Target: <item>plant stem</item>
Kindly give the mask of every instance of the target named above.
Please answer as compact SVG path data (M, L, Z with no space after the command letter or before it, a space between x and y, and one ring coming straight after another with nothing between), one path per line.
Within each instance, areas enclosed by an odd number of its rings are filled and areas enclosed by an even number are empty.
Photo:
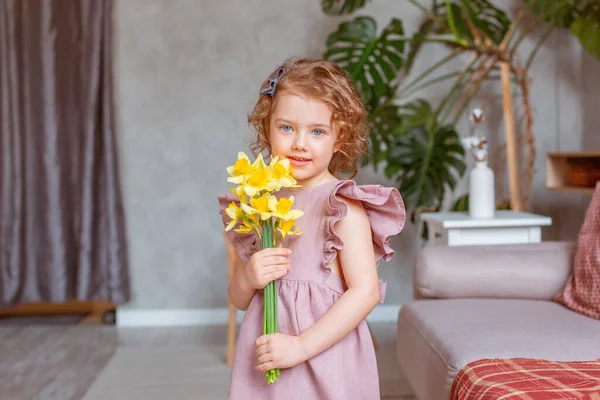
M522 41L533 31L534 31L538 24L534 24L522 30L521 34L520 34L515 43L512 47L512 51L516 52L517 49Z
M458 89L462 87L462 81L465 76L470 70L473 64L480 59L480 55L477 55L470 61L460 74L456 81L450 90L451 91L447 94L438 107L435 112L435 120L437 120L439 115L440 115L442 110L444 109L450 98L454 96L454 92Z
M264 301L263 330L264 334L269 334L277 332L277 324L276 305L277 300L276 281L272 281L263 289ZM261 244L263 249L275 247L274 236L274 224L272 220L269 220L262 223L262 231ZM266 371L267 383L271 384L275 382L279 373L276 369L272 370Z
M535 48L532 51L529 55L525 64L525 70L528 71L530 66L538 51L554 29L554 28L551 24L545 31L541 37L536 44Z
M408 90L402 90L396 98L404 98L409 96L416 92L436 83L442 82L453 77L457 76L461 71L457 71L455 72L446 74L430 80L426 82Z
M511 42L518 27L525 14L525 9L522 8L517 15L506 34L499 46L500 50L504 51L506 48L510 47L510 42Z
M429 10L424 6L417 0L407 0L411 3L425 13L425 15L433 20L434 20L444 27L449 30L448 26L443 19L442 19L437 15Z
M440 60L431 66L422 73L403 88L401 90L398 95L402 95L402 93L410 89L414 86L419 82L428 76L428 75L441 66L455 58L463 52L456 50L449 55Z
M274 318L275 324L274 333L278 333L278 283L277 281L273 281L274 287Z
M495 63L490 63L476 80L473 84L473 90L467 98L463 103L462 106L457 113L454 118L452 125L455 126L460 118L460 117L466 108L470 103L473 97L478 93L481 86L487 75L488 75L495 65Z

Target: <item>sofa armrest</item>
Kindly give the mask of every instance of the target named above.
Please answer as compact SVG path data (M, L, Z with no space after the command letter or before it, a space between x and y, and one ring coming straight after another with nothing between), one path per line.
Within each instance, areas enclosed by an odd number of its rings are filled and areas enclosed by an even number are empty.
M460 246L456 247L434 246L426 247L417 253L415 260L414 279L414 298L518 298L550 300L563 288L571 271L576 247L574 242L543 242L536 244L481 246Z

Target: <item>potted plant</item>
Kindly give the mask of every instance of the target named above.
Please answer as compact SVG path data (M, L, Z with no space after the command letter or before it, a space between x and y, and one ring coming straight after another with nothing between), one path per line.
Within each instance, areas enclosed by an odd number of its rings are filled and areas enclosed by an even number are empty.
M348 73L361 91L369 114L368 121L371 131L369 163L376 169L383 166L386 177L395 180L413 214L423 210L439 210L447 191L453 190L465 170L465 154L455 127L483 83L488 80L501 80L502 86L510 191L510 207L516 210L527 209L534 170L535 146L529 90L530 79L528 70L541 45L555 27L570 28L589 52L600 59L600 3L596 0L526 0L525 5L513 19L487 0L433 0L429 9L416 0L407 0L422 11L424 18L415 34L405 35L403 21L393 17L379 34L376 20L369 16L358 16L342 23L328 37L324 57L336 63ZM528 151L527 172L521 185L518 168L513 101L513 86L519 90L519 100L523 109ZM410 73L416 58L429 43L444 43L448 53L408 83L403 81ZM435 106L425 99L406 101L408 96L426 87L447 80L454 80L450 89ZM365 6L367 0L321 0L322 10L329 15L351 14ZM532 51L522 61L518 48L522 42L540 23L548 26ZM462 69L444 75L431 77L440 68L461 55L467 60ZM539 16L538 22L525 26L523 20L528 9ZM459 204L467 204L462 198Z

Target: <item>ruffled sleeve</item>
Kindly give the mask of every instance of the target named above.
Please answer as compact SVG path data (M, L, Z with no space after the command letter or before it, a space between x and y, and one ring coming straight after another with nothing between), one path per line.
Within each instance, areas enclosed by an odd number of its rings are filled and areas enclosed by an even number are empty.
M378 265L381 259L388 261L393 257L394 251L390 246L391 238L401 232L405 224L406 216L404 204L399 191L395 188L391 188L378 185L357 185L354 181L347 180L338 182L329 195L327 204L326 237L324 260L324 267L336 257L338 251L343 250L343 243L336 231L336 223L344 218L347 214L347 206L343 198L361 201L370 222L376 264ZM380 280L381 303L385 295L385 281Z
M259 250L259 243L256 234L251 233L249 234L236 233L233 229L225 233L228 239L243 261L247 262L254 253ZM231 193L226 193L217 195L219 203L220 213L224 227L228 225L230 218L225 212L230 203L234 202L239 208L240 204L239 199Z

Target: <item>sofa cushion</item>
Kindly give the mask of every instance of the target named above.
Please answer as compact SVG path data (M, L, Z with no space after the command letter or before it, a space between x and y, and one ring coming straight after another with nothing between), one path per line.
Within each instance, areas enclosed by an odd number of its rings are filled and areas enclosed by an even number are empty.
M584 222L578 237L577 248L572 272L563 290L556 295L556 301L577 312L600 320L600 180L596 186L591 202L586 213Z
M514 298L544 300L551 300L563 289L572 269L576 247L574 242L548 242L511 245L461 246L427 246L416 253L414 273L414 293L416 298Z
M420 400L436 400L449 398L450 389L457 372L470 362L486 358L534 358L560 361L593 360L600 358L600 321L573 312L552 301L508 299L446 299L442 300L418 300L402 306L398 320L397 357L402 370Z

